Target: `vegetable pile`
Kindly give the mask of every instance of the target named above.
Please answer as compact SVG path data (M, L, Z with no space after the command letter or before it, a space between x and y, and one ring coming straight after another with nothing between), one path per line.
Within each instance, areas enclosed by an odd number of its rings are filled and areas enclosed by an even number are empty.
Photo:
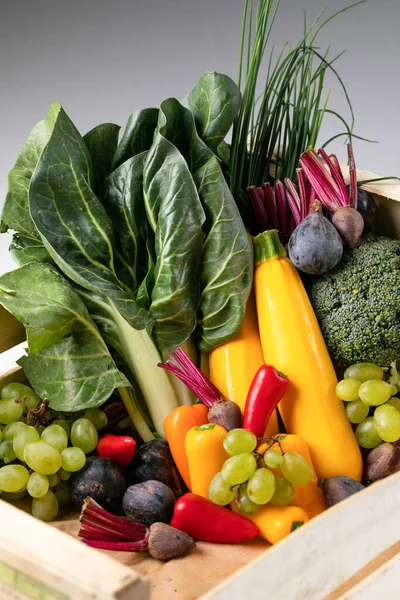
M245 2L237 82L218 72L206 72L184 99L168 98L157 108L140 109L131 115L122 134L116 124L102 123L82 137L60 104L52 104L46 117L32 129L9 176L9 187L1 219L1 231L14 231L10 251L20 267L0 277L0 303L26 327L28 350L19 362L30 385L9 382L0 392L0 497L12 501L30 496L33 516L51 522L68 503L81 511L80 538L89 545L110 550L147 551L156 559L168 560L195 548L195 542L241 543L260 535L273 545L336 503L400 469L400 379L396 362L400 357L400 241L375 234L378 208L373 198L358 185L353 148L353 114L349 103L351 123L328 107L329 93L323 96L325 73L332 70L349 99L331 58L315 45L319 31L343 10L323 21L324 10L294 48L284 47L279 56L270 55L262 96L257 100L261 66L280 2L259 0L255 30L252 26L252 2ZM316 146L325 114L337 115L346 128L350 180L348 186L337 157Z

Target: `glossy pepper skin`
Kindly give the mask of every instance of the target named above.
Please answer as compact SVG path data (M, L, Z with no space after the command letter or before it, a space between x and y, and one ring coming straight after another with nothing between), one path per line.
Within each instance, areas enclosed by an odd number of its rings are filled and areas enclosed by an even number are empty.
M219 346L210 353L209 360L210 378L212 382L221 392L224 397L233 401L240 407L243 415L247 396L250 386L257 371L264 363L264 358L259 334L254 293L252 292L248 300L245 314L238 332L231 340ZM266 434L271 436L277 434L279 430L276 411L274 411L269 422Z
M294 485L295 493L294 497L290 505L295 506L304 509L310 519L316 516L326 510L326 504L324 495L321 489L317 486L318 478L312 462L310 453L307 444L300 436L293 434L280 434L280 447L277 443L273 446L273 450L287 452L296 452L305 458L310 465L313 471L313 476L312 480L309 484L301 486ZM264 443L257 448L260 453L264 453L268 445ZM271 469L277 476L283 476L281 469Z
M260 508L258 512L247 517L260 529L260 536L267 540L269 543L274 544L280 541L289 535L294 527L308 522L309 518L306 512L301 508L294 506L275 506L270 504L266 504ZM232 507L235 512L238 510L235 503L232 503Z
M186 435L190 429L207 423L208 408L203 404L196 404L192 406L187 405L178 407L169 414L164 421L164 432L166 436L172 456L180 474L188 488L191 489L189 466L185 448L185 441Z
M111 459L116 464L123 468L127 468L131 463L135 453L136 447L136 442L132 437L124 435L120 435L106 434L100 438L97 447L97 452L98 456Z
M263 437L270 419L280 400L287 391L289 387L289 380L286 376L270 365L262 365L256 373L252 382L247 396L243 421L243 428L250 431L255 434L257 438Z
M254 281L260 334L265 362L273 365L287 375L292 384L278 405L287 433L297 433L307 444L319 478L345 474L360 482L362 474L362 462L361 453L342 403L335 394L337 378L312 306L297 270L287 257L276 230L265 232L254 238L255 258L255 268Z
M259 536L260 532L258 526L256 525L246 517L214 504L210 501L202 497L192 493L188 493L181 497L176 503L174 509L173 517L170 525L186 533L195 539L201 541L216 543L241 543Z
M189 468L191 487L193 493L208 499L208 491L209 485L212 479L217 473L221 471L222 466L229 457L223 446L223 442L227 432L223 427L215 424L208 424L192 428L188 432L185 439L185 447Z

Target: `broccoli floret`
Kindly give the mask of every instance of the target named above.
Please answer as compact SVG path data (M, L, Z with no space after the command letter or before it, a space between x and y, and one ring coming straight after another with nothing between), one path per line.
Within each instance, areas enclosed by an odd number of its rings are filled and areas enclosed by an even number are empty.
M310 285L309 295L332 359L339 365L344 367L359 362L370 362L385 366L400 358L400 241L384 237L368 236L361 240L356 248L346 250L340 263L328 273L313 280Z

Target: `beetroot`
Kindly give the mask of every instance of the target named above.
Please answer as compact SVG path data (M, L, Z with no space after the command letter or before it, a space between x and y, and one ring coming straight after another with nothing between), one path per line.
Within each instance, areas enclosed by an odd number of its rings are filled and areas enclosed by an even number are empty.
M343 240L350 248L354 248L358 243L364 228L364 219L360 212L354 208L349 206L345 206L337 209L332 216L332 223L339 232Z

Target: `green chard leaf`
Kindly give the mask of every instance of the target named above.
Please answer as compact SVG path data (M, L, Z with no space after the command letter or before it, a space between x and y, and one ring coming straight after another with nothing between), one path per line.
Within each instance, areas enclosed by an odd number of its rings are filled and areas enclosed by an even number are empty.
M154 255L154 234L146 222L146 248L147 250L146 273L137 290L136 296L136 300L139 305L140 306L148 310L151 304L151 295L154 285L155 258Z
M192 113L175 99L169 99L162 103L160 111L159 130L162 135L173 143L186 159L194 180L206 217L203 229L207 235L202 250L201 272L200 277L201 292L198 321L201 327L199 349L207 352L231 338L239 328L244 315L247 299L251 288L253 269L252 248L239 212L220 167L218 159L197 134Z
M21 266L30 262L36 262L51 263L53 262L50 256L42 242L33 238L23 236L18 234L14 234L9 248L9 252L17 264Z
M183 101L183 104L189 108L193 114L197 129L199 135L208 146L215 151L228 133L239 111L241 103L241 95L240 91L232 79L225 75L214 72L206 72L201 77L198 83Z
M136 292L139 284L146 275L147 252L146 243L146 215L143 194L143 167L148 152L143 152L126 161L110 174L106 181L103 204L107 213L110 218L117 233L114 244L115 252L115 263L117 275L132 292Z
M118 279L115 268L113 247L114 241L112 224L104 208L92 190L94 178L89 152L81 136L60 105L52 134L40 157L29 187L29 206L32 219L41 237L46 248L56 264L67 277L78 285L97 293L103 294L110 298L123 316L131 325L139 329L150 326L153 320L148 312L138 306L128 289Z
M177 346L187 339L195 328L200 289L199 284L199 268L201 260L201 250L204 237L202 230L205 217L191 174L183 157L174 145L158 132L146 159L144 170L144 194L147 217L155 235L155 246L156 260L154 272L154 285L151 295L150 311L156 321L153 333L159 348L168 348Z
M96 194L101 198L104 187L104 183L111 170L111 165L118 143L120 126L112 123L103 123L95 127L82 137L89 151L93 167L94 175L94 184L93 188Z
M128 387L130 384L123 374L119 372L97 328L91 318L85 305L68 282L50 265L33 262L0 277L0 303L26 327L29 353L18 361L36 392L42 398L46 397L51 408L61 411L76 411L91 407L103 405L117 387Z
M116 169L120 165L130 158L142 152L149 150L152 144L158 120L158 109L153 108L146 109L135 111L129 118L124 132L116 150L114 156L112 163L112 170Z

